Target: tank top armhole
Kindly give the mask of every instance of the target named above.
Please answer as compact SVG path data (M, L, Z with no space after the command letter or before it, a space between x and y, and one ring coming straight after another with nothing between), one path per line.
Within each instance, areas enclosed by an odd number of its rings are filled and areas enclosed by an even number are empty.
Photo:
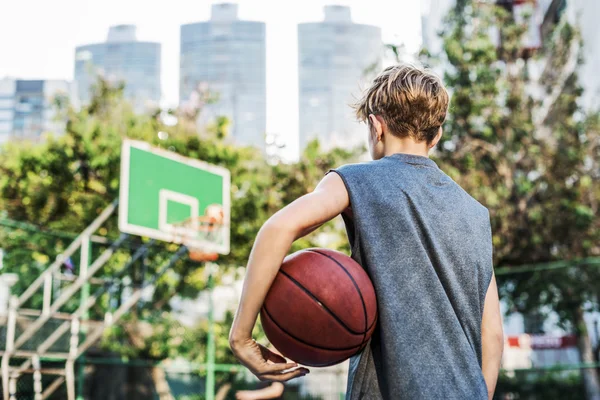
M481 309L481 315L483 315L483 310L488 290L495 273L493 262L493 241L492 230L490 220L489 211L487 211L487 227L489 238L488 244L489 246L489 257L483 270L483 283L482 294L480 299Z
M493 266L491 266L490 268L489 266L489 271L486 271L484 277L484 284L483 282L480 298L481 309L480 312L480 317L482 317L485 304L485 302L490 285L495 272Z
M360 238L358 226L356 219L357 215L356 211L353 207L354 201L354 194L348 181L342 172L337 169L333 169L328 171L326 175L332 173L336 173L340 177L346 188L348 194L350 206L353 216L351 220L352 223L353 237L350 241L351 252L354 259L359 260L361 259L360 248ZM347 227L348 226L347 219L348 217L341 214Z

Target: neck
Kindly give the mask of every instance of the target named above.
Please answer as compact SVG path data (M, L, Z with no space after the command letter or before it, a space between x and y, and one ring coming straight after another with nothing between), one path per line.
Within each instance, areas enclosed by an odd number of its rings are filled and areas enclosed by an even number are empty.
M384 153L386 157L393 154L402 153L428 157L429 147L426 142L416 142L409 138L394 138L394 139L385 144L385 148Z

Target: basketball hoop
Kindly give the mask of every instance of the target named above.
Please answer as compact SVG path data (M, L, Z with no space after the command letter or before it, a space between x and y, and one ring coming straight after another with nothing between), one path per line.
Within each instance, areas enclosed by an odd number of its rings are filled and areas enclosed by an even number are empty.
M121 151L120 197L122 202L119 211L118 225L121 232L133 235L146 237L168 243L183 244L188 248L201 250L206 253L230 254L230 245L231 177L228 169L191 158L153 146L146 142L124 139ZM187 220L198 216L213 217L215 220ZM195 258L207 258L203 255ZM222 225L210 228L216 224ZM204 226L209 225L209 230Z
M224 227L219 216L207 215L192 217L182 222L174 225L173 233L176 238L176 242L184 244L188 247L189 258L194 261L198 262L215 261L218 259L218 253L208 250L209 244L218 241ZM199 240L208 243L205 247L196 245Z
M188 248L188 253L190 260L197 262L201 262L216 261L218 258L218 254L216 253L205 252L199 249Z

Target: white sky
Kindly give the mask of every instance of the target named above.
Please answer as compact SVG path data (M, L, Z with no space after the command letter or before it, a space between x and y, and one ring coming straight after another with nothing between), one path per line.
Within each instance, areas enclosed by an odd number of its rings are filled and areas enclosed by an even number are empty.
M0 15L0 78L7 76L26 79L73 79L75 45L105 41L109 25L122 24L137 24L138 40L162 42L162 87L164 104L176 105L178 97L179 61L179 28L181 24L206 20L210 18L210 5L216 1L171 0L167 1L144 0L5 0ZM381 26L385 43L405 44L410 52L417 50L420 44L420 0L340 0L336 1L314 0L237 0L240 19L265 21L267 33L267 131L281 134L287 139L289 152L297 152L298 109L297 56L297 23L323 20L323 5L338 4L351 6L353 22Z

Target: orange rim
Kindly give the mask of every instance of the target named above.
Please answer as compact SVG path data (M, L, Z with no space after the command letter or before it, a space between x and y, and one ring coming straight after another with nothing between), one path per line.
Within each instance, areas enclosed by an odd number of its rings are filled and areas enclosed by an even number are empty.
M189 249L188 254L189 254L189 258L193 261L200 262L215 261L219 258L217 253L212 253L206 252L196 249Z

